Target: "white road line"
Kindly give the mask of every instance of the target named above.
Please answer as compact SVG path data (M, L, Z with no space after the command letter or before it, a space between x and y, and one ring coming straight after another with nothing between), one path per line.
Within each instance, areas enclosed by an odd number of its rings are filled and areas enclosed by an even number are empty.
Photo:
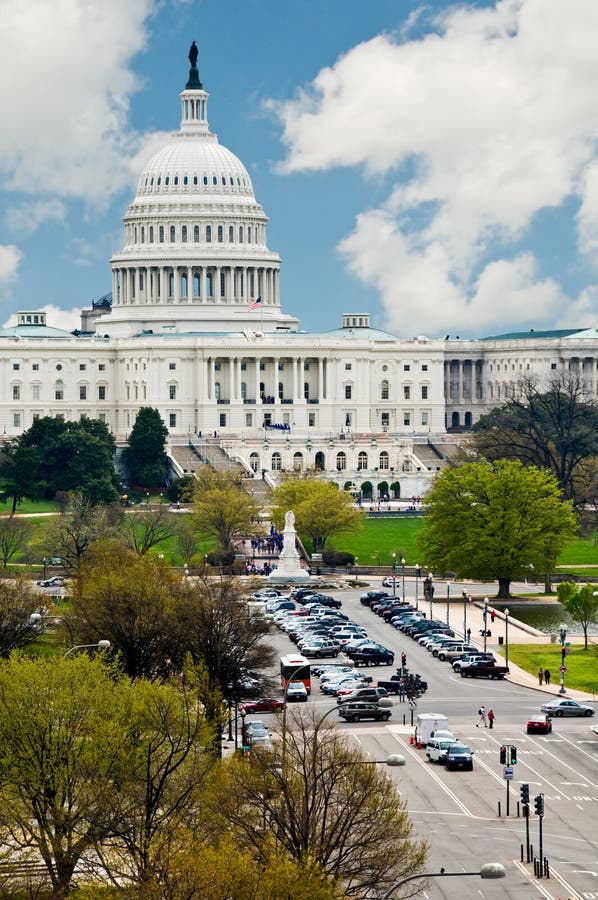
M553 894L549 893L544 886L532 878L532 873L528 871L525 865L519 860L513 860L515 867L520 870L520 871L529 882L531 886L537 889L546 900L556 900ZM575 898L580 897L576 893Z
M453 791L448 788L436 773L432 769L430 764L426 768L426 774L434 780L454 802L466 816L473 818L473 814L457 796ZM423 761L417 752L413 751L410 745L406 744L395 734L392 735L401 746L405 752L409 753L412 758L418 761L420 765L424 766Z
M570 771L579 776L582 775L574 767L567 763L560 757L553 753L545 747L543 747L544 753L550 756ZM598 783L594 782L587 778L587 785L588 785L598 790ZM578 749L574 743L565 738L563 739L575 749ZM594 757L590 754L586 753L587 752L582 750L579 752L582 752L594 761Z
M574 742L569 739L563 735L563 739L571 746L578 750L586 756L595 762L595 755L590 753L584 749L576 745L580 743L580 741ZM597 742L592 741L593 744Z

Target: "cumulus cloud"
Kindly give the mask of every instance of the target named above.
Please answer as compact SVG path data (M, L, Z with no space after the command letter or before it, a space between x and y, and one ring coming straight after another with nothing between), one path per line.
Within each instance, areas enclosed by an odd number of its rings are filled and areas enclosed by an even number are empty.
M431 22L424 38L408 40L382 35L352 48L290 101L273 106L282 123L287 155L279 170L289 172L360 166L367 176L382 175L395 181L383 207L363 212L340 248L351 271L379 289L389 324L402 331L459 331L471 334L492 326L550 322L567 305L572 317L585 309L592 292L570 301L552 279L543 276L532 253L524 250L539 211L576 199L580 207L577 223L580 252L593 252L598 242L598 187L595 90L598 73L594 36L598 28L598 4L591 0L498 0L492 8L452 7Z
M26 236L33 234L44 222L51 220L58 220L63 221L65 217L65 208L63 202L53 199L35 203L24 203L18 206L10 208L6 211L6 219L8 226L11 230Z
M90 0L55 0L29 0L25 3L4 3L2 28L0 32L0 53L5 71L11 71L11 80L5 79L0 89L0 119L2 123L2 141L0 145L0 175L6 188L26 193L64 198L75 197L99 203L129 184L131 179L130 158L140 152L144 139L131 129L128 118L130 96L140 87L129 66L134 56L142 50L147 40L146 23L154 10L157 0Z
M0 245L0 288L7 285L16 278L19 264L23 256L22 250L13 245Z

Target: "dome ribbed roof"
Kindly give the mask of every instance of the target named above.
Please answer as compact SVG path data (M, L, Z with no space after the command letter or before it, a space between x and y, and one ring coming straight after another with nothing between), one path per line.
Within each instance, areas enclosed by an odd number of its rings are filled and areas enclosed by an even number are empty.
M207 195L229 195L244 196L254 200L253 186L247 170L235 154L219 144L214 134L192 135L178 133L173 140L153 156L147 164L138 182L137 197L146 197L150 195L176 195L190 193L203 193Z

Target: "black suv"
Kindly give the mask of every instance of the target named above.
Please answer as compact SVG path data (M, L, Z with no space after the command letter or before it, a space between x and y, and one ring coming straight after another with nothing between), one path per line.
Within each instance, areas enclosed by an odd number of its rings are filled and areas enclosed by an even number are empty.
M390 650L383 647L372 645L365 645L358 647L344 648L344 652L353 662L355 666L362 664L367 666L370 665L392 665L394 662L394 653Z
M339 707L338 711L339 715L347 721L356 722L361 720L370 719L386 721L390 718L391 712L389 709L380 708L374 703L359 701L353 701Z

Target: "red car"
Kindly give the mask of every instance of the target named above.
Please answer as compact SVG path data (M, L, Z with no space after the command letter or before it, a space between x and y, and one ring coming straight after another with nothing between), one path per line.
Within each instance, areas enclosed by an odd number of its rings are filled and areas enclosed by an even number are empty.
M536 733L547 734L552 732L552 721L551 717L545 714L535 714L530 716L527 722L527 734Z
M261 712L278 712L284 708L284 703L282 700L273 698L264 698L253 701L246 701L240 708L242 712L249 714Z

